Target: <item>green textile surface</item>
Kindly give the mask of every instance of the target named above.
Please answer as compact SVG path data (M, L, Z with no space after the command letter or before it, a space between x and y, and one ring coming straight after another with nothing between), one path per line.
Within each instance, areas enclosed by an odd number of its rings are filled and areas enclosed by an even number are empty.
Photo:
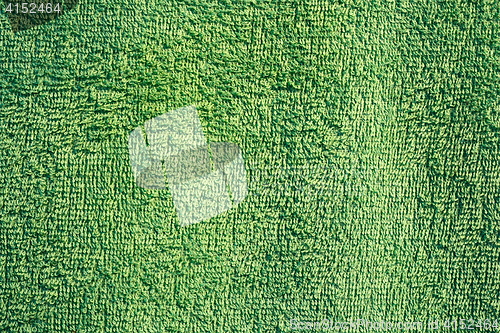
M0 332L293 332L289 319L305 321L365 319L391 321L425 321L433 319L500 319L500 139L500 4L496 1L407 1L320 1L204 1L85 0L55 21L13 35L5 15L1 19L0 45ZM129 162L127 140L130 131L153 117L186 105L196 105L208 141L235 142L244 152L249 194L237 207L207 221L180 228L169 190L146 190L135 185Z

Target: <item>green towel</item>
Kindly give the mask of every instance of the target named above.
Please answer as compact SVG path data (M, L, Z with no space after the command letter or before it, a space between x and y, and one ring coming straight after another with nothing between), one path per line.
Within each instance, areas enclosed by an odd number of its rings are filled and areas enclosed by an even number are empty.
M0 332L113 332L280 332L320 329L305 322L350 322L360 319L373 322L445 322L500 320L500 3L495 0L285 0L232 0L84 1L51 22L14 34L3 11L0 27ZM169 190L144 189L135 184L129 159L128 136L136 127L161 114L189 105L196 106L208 142L231 142L241 147L247 172L248 197L236 207L209 220L181 228Z

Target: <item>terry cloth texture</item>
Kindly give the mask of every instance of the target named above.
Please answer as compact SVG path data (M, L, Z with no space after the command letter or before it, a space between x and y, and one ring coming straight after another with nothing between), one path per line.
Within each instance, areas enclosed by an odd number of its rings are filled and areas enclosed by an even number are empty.
M290 320L307 321L364 319L373 321L500 320L500 93L500 4L495 0L460 1L416 0L379 1L329 0L240 1L86 0L66 14L42 26L13 34L4 14L0 30L0 332L291 332ZM207 221L181 228L168 190L147 190L135 185L128 154L128 137L133 129L158 115L189 105L196 106L208 142L232 142L241 147L247 168L248 196L239 206Z

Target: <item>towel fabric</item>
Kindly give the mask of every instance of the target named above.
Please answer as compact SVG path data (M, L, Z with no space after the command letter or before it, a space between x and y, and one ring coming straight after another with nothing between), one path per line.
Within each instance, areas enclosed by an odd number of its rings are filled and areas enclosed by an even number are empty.
M171 0L86 0L51 22L13 34L5 14L0 21L0 332L96 333L149 332L293 332L299 322L367 320L392 322L500 319L500 3L495 0ZM231 142L242 148L247 172L248 196L237 207L206 221L181 228L169 189L155 190L137 187L130 164L128 145L129 133L149 119L187 105L195 105L208 142Z

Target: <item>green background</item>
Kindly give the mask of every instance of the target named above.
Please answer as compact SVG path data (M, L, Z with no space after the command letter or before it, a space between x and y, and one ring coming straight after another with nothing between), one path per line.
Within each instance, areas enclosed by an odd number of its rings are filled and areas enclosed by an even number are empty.
M500 318L500 144L500 4L496 1L194 1L84 1L56 21L13 35L3 14L0 38L0 332L287 332L291 318L306 321L358 319L396 321ZM211 220L180 228L169 191L146 190L135 186L128 158L128 133L150 118L186 105L196 105L208 140L234 142L242 148L248 173L249 196L237 207Z

